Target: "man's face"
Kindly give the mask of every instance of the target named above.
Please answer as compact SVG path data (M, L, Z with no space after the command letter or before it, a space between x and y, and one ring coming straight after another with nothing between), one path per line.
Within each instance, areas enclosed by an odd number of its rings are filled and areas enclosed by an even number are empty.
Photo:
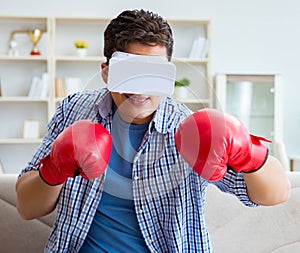
M158 96L152 96L133 94L112 92L112 97L118 109L118 113L123 120L128 123L139 124L143 124L150 121L152 119L153 115L157 109L162 97ZM133 54L152 55L156 55L167 56L167 52L166 47L158 45L152 46L145 45L137 43L131 43L125 52Z

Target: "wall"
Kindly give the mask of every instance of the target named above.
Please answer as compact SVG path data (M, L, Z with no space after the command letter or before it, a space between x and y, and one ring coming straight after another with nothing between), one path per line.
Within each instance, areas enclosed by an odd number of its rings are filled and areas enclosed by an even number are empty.
M217 0L206 1L202 0L187 0L183 1L165 0L154 0L150 1L134 0L121 1L113 0L108 1L98 0L85 0L78 3L74 1L53 0L46 3L38 0L13 0L4 2L0 10L0 15L29 15L52 16L101 17L114 17L121 11L125 9L140 8L149 9L159 13L166 18L186 18L190 19L207 18L212 19L212 69L213 73L278 73L283 74L285 80L284 87L284 138L288 154L300 155L300 89L296 87L300 84L298 73L300 54L300 34L297 26L300 22L299 8L300 4L297 0L255 0L249 1L229 0L225 1Z

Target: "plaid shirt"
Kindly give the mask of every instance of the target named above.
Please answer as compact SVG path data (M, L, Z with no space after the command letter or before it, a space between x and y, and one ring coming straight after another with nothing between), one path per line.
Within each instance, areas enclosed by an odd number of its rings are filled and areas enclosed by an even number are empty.
M204 218L204 200L208 182L196 174L181 157L175 147L174 134L181 121L192 113L185 106L177 103L172 98L164 98L161 103L151 123L133 163L132 173L133 187L133 194L135 209L140 228L150 252L212 252L210 241ZM67 180L62 189L57 205L57 215L45 252L78 252L86 237L101 198L105 174L100 177L88 181L79 176ZM75 121L82 119L88 119L100 123L110 132L112 123L112 99L110 93L104 89L99 91L77 93L64 99L48 126L48 132L45 136L41 145L26 168L21 172L20 176L30 170L37 170L38 168L34 166L40 159L49 153L53 142L59 133ZM229 170L225 177L215 184L223 191L234 194L245 204L249 206L255 205L247 198L246 187L242 175Z

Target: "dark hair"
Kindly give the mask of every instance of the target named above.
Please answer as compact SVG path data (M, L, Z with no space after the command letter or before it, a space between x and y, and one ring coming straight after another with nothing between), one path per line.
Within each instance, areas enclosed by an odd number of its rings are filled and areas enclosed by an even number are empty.
M172 31L167 21L157 14L149 11L141 10L125 10L115 18L111 20L104 33L104 55L107 59L108 62L114 51L125 51L129 43L139 43L147 45L158 45L165 46L167 50L167 54L169 61L172 55L173 49L173 42Z

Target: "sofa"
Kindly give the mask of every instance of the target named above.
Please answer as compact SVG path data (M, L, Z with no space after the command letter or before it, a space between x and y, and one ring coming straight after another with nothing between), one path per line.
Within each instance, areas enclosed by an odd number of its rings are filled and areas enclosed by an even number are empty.
M300 172L287 172L291 182L292 188L291 198L285 203L276 206L249 208L241 204L234 196L220 192L215 186L209 186L207 194L205 210L206 214L206 220L215 253L296 253L300 253ZM20 218L15 207L16 203L15 186L17 175L13 174L0 174L0 222L1 226L0 241L0 253L15 253L30 252L34 253L43 252L43 248L51 231L51 226L55 217L55 212L41 218L29 221L25 221Z

